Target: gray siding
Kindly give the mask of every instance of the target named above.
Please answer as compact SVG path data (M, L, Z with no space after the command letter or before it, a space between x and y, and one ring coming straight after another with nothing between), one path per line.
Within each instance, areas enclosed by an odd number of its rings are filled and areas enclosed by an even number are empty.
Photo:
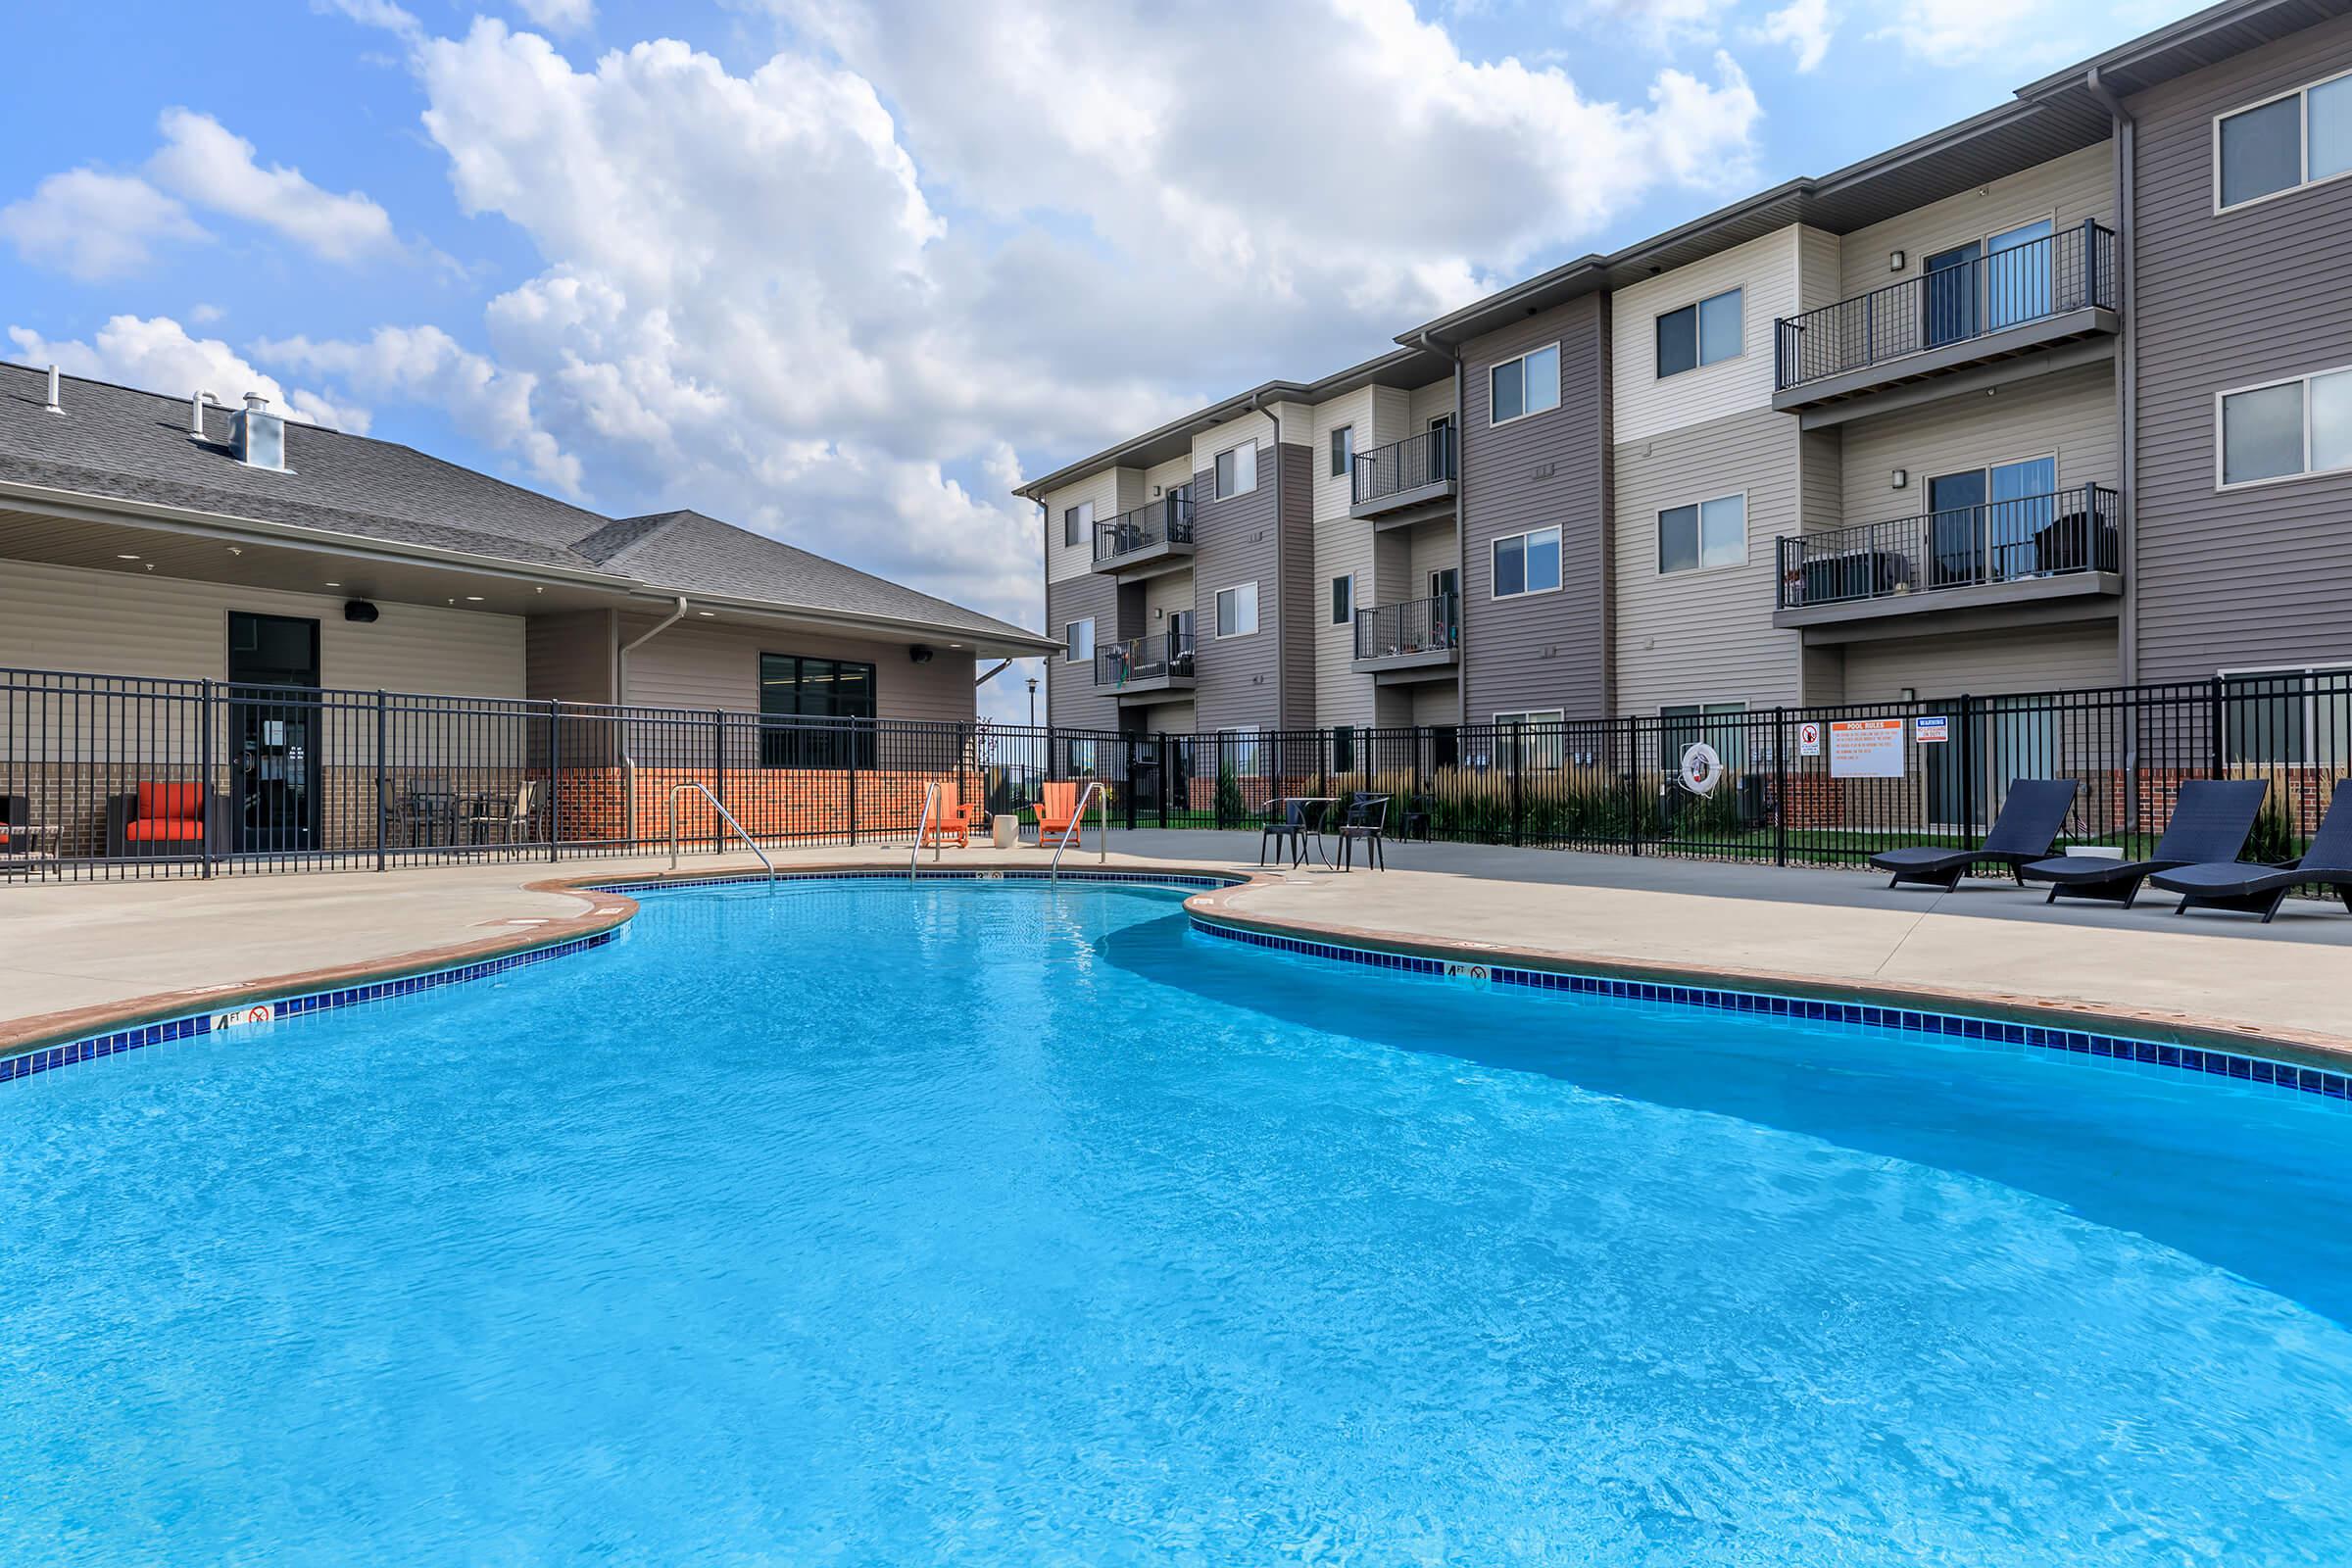
M2136 557L2139 674L2146 681L2201 677L2223 668L2352 659L2352 619L2342 610L2352 578L2352 472L2223 493L2216 490L2216 392L2245 384L2352 364L2352 180L2308 187L2226 215L2213 213L2213 116L2352 68L2352 18L2342 18L2135 96L2129 105L2139 123L2135 324L2138 346Z
M1053 724L1091 729L1116 729L1118 717L1114 693L1095 688L1092 661L1072 664L1058 652L1047 658L1047 711ZM1048 583L1047 635L1060 639L1064 625L1075 619L1094 618L1097 648L1118 636L1118 584L1106 575L1091 572Z
M1930 476L2041 456L2055 456L2058 487L2117 484L2118 457L2115 383L2112 364L2102 363L2001 386L1989 397L1981 391L1853 422L1828 434L1843 438L1843 516L1855 524L1890 521L1925 514ZM1899 492L1889 487L1892 469L1905 468L1909 485Z
M525 627L526 692L532 698L593 704L611 704L613 700L617 612L610 610L591 610L529 617Z
M760 705L759 657L762 652L853 660L876 665L877 716L886 719L966 721L975 717L974 661L943 648L926 663L912 663L906 642L880 643L776 626L687 620L674 625L628 657L625 702L649 707L758 711ZM621 616L620 634L624 641L642 635L659 617Z
M1283 596L1277 578L1275 455L1260 444L1258 484L1252 492L1226 500L1213 500L1214 473L1204 469L1194 476L1196 550L1194 561L1197 641L1195 708L1201 729L1249 725L1270 728L1277 726L1276 673ZM1258 584L1259 629L1254 635L1227 638L1216 636L1216 595L1220 590L1251 581Z
M1283 584L1281 612L1275 629L1283 667L1279 723L1284 728L1307 728L1316 725L1317 660L1316 633L1328 620L1328 582L1317 575L1314 551L1315 455L1305 446L1285 442L1278 448L1282 471Z
M1908 687L1923 700L2111 685L2117 678L2117 651L2111 624L2101 622L2037 630L1936 636L1848 645L1843 680L1845 701L1852 703L1892 702Z
M1463 391L1463 711L1475 723L1498 711L1560 710L1573 717L1611 711L1610 585L1609 318L1607 297L1594 294L1465 344ZM1497 427L1490 424L1490 367L1555 340L1561 344L1562 398L1558 409ZM1562 591L1500 601L1493 598L1492 544L1497 538L1554 524L1562 527Z

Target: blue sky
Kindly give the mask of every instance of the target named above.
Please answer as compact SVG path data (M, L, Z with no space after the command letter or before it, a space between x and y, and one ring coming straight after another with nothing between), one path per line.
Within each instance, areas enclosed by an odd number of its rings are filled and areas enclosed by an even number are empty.
M2023 81L2192 9L2141 0L1548 0L1548 4L1201 0L1180 7L1103 0L734 0L730 2L289 0L263 6L30 6L13 16L15 124L0 156L0 353L171 392L270 390L310 416L412 444L613 514L689 505L1018 620L1039 620L1035 518L1008 486L1208 398L1272 375L1313 376L1377 351L1395 331L1565 257L1626 243L1793 173L1818 173L1996 103Z

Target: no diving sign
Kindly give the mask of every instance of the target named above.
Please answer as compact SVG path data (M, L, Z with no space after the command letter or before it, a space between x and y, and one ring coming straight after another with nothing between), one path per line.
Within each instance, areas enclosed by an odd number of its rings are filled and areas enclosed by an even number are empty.
M1801 757L1818 757L1822 750L1822 724L1817 721L1805 721L1798 725L1798 752Z
M1934 716L1922 715L1915 719L1916 740L1920 745L1945 743L1949 740L1948 720L1947 716Z

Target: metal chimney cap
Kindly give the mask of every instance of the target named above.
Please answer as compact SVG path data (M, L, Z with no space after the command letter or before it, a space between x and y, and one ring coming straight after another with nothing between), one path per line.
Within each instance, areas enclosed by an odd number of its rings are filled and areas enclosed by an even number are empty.
M246 409L256 412L266 412L269 406L269 398L257 392L249 392L243 395L243 402Z

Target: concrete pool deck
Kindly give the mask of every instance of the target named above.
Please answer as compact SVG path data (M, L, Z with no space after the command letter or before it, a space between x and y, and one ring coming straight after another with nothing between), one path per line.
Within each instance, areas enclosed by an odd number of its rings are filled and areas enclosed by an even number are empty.
M2012 1015L2049 1009L2096 1018L2124 1033L2219 1037L2352 1054L2352 920L2338 904L2293 901L2271 927L2230 914L2175 917L2170 896L2151 893L2134 911L2041 902L2041 895L1983 881L1953 894L1889 889L1869 874L1472 846L1391 845L1389 873L1288 870L1203 900L1241 923L1493 961L1508 952L1556 966L1653 976L1703 975L1776 989L1884 998ZM625 921L630 901L560 889L550 883L623 880L666 871L666 855L589 861L497 861L474 865L149 882L0 885L0 1052L124 1019L202 1009L208 999L316 986L557 940ZM1256 871L1256 834L1138 830L1113 834L1110 867ZM813 847L775 854L780 869L906 865L906 846ZM1040 851L972 849L923 865L1043 867ZM688 855L682 874L758 868L749 855ZM1092 846L1064 861L1074 869L1101 866Z

